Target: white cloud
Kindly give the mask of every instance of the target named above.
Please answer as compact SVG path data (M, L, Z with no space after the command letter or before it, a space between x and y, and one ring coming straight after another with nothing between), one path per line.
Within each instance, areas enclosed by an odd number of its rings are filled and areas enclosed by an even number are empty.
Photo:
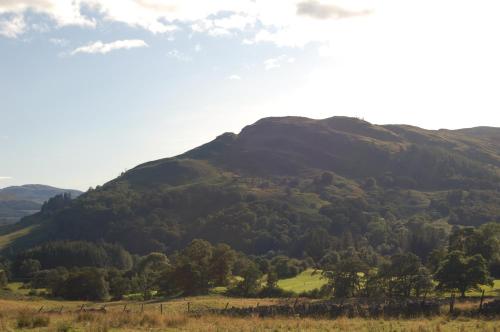
M176 49L169 51L167 54L168 57L181 61L186 62L188 62L192 60L192 57L183 53Z
M242 78L238 75L231 75L227 77L229 78L227 79L232 80L241 80Z
M28 11L50 16L58 27L72 25L88 27L95 27L97 21L93 18L89 18L81 13L82 5L83 7L87 1L83 0L66 1L60 0L2 0L0 3L0 14L7 13L23 15Z
M8 180L12 179L12 177L4 176L0 176L0 181L3 180Z
M282 55L274 58L270 58L264 61L264 66L265 70L270 70L275 69L280 67L284 64L288 63L290 64L295 62L295 59L286 55Z
M137 48L146 47L149 45L142 40L119 40L109 43L104 43L100 41L97 41L84 46L78 47L69 54L74 55L79 53L98 54L105 54L115 50Z
M15 38L24 33L26 29L26 24L24 19L22 15L17 15L17 14L10 17L0 18L0 35L9 38Z
M340 19L353 17L358 16L367 15L372 12L368 10L356 11L348 10L337 5L330 3L323 3L319 1L315 0L307 0L297 4L297 14L317 19Z
M335 18L355 17L358 13L365 13L367 4L376 3L384 0L324 0L320 1L308 0L212 0L208 1L190 0L74 0L70 1L52 0L0 0L0 13L8 13L22 15L29 11L35 12L49 16L55 23L57 27L72 25L87 27L94 27L102 21L119 22L155 33L171 33L178 30L184 25L189 27L192 31L206 34L215 37L237 36L240 31L248 32L245 36L247 42L272 42L281 46L301 47L310 42L322 42L331 40L330 33L336 22Z

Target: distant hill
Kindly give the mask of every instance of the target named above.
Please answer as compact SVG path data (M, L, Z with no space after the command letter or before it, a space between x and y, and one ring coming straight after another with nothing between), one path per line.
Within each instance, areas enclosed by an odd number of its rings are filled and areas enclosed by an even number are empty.
M309 255L320 259L326 249L356 247L387 254L414 245L429 252L453 226L470 225L475 226L500 220L500 128L476 128L460 130L428 130L406 125L374 125L356 118L336 117L320 120L297 117L264 118L243 129L239 134L225 133L208 143L176 157L147 162L132 169L106 184L82 195L76 200L54 204L38 214L24 218L14 231L33 225L41 226L11 242L10 247L15 251L47 240L70 239L119 243L132 252L141 254L156 251L170 252L181 248L193 238L204 238L214 243L226 242L236 249L252 254L264 254L271 251L297 256Z
M69 193L74 198L78 197L82 192L75 190L61 189L44 185L32 184L27 184L29 185L7 187L0 190L0 224L14 223L23 217L40 211L42 204L52 197L62 193Z

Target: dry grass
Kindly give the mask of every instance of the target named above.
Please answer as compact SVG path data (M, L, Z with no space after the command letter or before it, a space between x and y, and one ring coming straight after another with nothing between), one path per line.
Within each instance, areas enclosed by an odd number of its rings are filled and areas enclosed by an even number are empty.
M263 318L253 317L231 317L211 315L194 316L186 313L187 303L191 303L190 308L215 307L224 307L228 301L231 306L249 306L276 302L276 300L248 299L233 299L206 296L163 302L163 315L159 309L160 303L149 303L144 306L144 312L141 312L141 303L127 303L127 311L123 311L125 302L107 303L107 313L79 312L78 309L82 302L32 301L18 301L0 300L0 331L70 331L93 332L124 331L280 331L345 331L368 332L388 331L395 332L462 332L475 331L500 332L500 320L485 320L463 317L452 319L445 316L427 319L396 320L398 319L378 320L357 318L353 319L341 318L337 320L290 317ZM65 307L62 313L37 313L42 303L47 310ZM87 304L96 309L100 304Z

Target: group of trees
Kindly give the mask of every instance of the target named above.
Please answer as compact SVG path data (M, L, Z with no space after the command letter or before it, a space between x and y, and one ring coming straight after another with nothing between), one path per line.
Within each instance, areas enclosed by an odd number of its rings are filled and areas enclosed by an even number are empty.
M146 300L156 295L167 296L207 294L213 287L226 286L229 294L235 296L291 296L277 287L277 280L292 277L309 267L321 269L328 282L322 289L305 295L311 296L358 297L424 297L431 293L446 291L455 291L464 296L467 291L492 282L490 270L496 271L499 258L500 225L490 224L478 229L458 228L451 234L447 246L435 249L426 260L411 252L401 253L377 260L365 249L357 250L354 246L342 251L330 251L317 261L310 257L301 260L271 253L263 256L247 256L225 244L213 245L204 240L195 239L183 249L167 257L164 253L154 252L144 256L133 256L119 246L105 243L96 244L79 241L52 242L20 253L12 263L4 259L0 268L0 285L5 285L8 278L19 279L28 283L35 289L44 288L49 290L52 296L68 299L99 300L110 298L119 299L128 294L136 294Z
M457 292L464 298L467 291L474 289L478 290L480 285L492 285L492 276L496 276L500 241L500 224L488 224L478 229L467 228L457 229L450 235L448 246L435 249L427 260L427 264L423 264L420 257L410 252L392 255L389 260L383 262L374 267L369 265L365 259L354 251L342 258L328 261L323 267L325 275L330 282L323 288L323 293L339 297L366 296L371 297L398 297L425 296L431 292L451 291Z
M102 242L98 244L80 241L65 241L48 243L20 253L11 262L5 259L0 269L0 283L7 284L7 278L24 282L34 289L47 289L51 296L74 300L103 300L108 298L119 299L128 294L135 294L143 299L148 299L156 295L169 296L206 294L211 288L223 286L229 289L229 293L238 296L256 296L262 291L261 282L263 276L267 274L268 286L265 291L277 291L276 283L279 278L293 277L314 263L310 260L300 260L281 255L249 256L234 250L226 244L213 245L204 240L195 239L183 249L167 257L164 253L154 252L143 256L131 255L122 247Z

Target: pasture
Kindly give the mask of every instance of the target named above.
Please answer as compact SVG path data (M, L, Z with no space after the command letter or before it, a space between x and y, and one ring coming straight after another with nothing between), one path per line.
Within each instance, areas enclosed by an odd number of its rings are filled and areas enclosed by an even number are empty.
M278 299L237 299L214 295L177 299L168 301L139 303L133 302L90 303L75 301L23 300L0 300L0 331L80 331L84 332L125 331L288 331L357 331L361 332L386 331L428 332L477 331L496 332L500 330L500 319L480 319L468 317L458 317L454 318L444 315L428 319L424 318L414 319L385 319L341 318L335 319L288 317L261 318L255 317L232 317L207 314L196 315L197 309L214 308L223 308L227 305L243 307L279 303ZM106 314L94 309L102 307L106 305ZM188 303L192 312L188 313ZM87 309L82 310L82 303Z

